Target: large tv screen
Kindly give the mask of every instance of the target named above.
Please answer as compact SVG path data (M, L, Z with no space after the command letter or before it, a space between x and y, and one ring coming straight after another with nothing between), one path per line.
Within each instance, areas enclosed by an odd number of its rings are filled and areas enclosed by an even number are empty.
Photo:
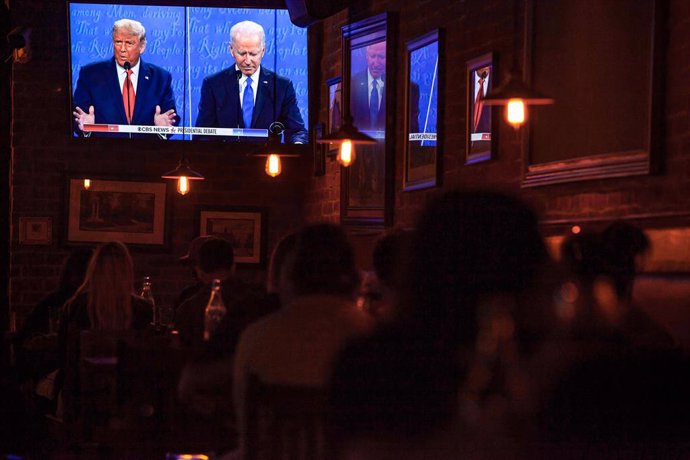
M292 24L287 9L228 8L158 5L134 5L69 2L72 133L73 137L115 137L248 142L264 141L274 122L281 123L283 140L288 143L308 143L308 75L307 30Z

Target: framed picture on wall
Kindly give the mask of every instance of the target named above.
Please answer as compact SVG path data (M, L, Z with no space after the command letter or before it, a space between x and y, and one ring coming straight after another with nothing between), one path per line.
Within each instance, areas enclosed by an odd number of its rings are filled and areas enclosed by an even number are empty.
M368 227L383 227L392 223L393 179L395 153L392 149L395 116L386 116L395 112L395 97L386 96L390 92L395 93L395 72L393 68L395 44L389 30L393 17L389 12L346 25L342 27L343 59L343 78L350 83L343 85L343 100L348 103L354 124L359 130L378 141L373 145L356 145L354 160L348 167L343 167L341 177L341 222L347 226Z
M439 104L438 100L440 75L439 67L439 38L440 32L438 29L406 43L406 89L405 100L406 104L405 137L405 166L403 180L403 190L409 191L439 185L440 179L439 142L438 129L440 125L439 118Z
M52 219L49 217L19 217L19 243L22 245L50 245L52 241Z
M166 242L167 182L148 182L124 180L91 179L89 187L85 187L84 178L68 178L67 225L66 237L67 243L93 243L113 241L119 241L126 244L164 246Z
M263 208L243 207L227 207L217 208L202 208L198 210L199 230L199 236L213 235L230 241L233 247L235 262L246 264L261 264L265 261L266 241L266 212Z
M466 159L465 164L471 164L492 159L495 155L496 141L494 116L492 106L484 104L484 99L488 91L494 84L495 79L494 58L492 53L488 53L467 62L467 128Z
M329 96L328 131L326 134L331 134L339 130L342 123L342 77L338 76L327 80L327 84ZM336 145L329 145L328 150L329 155L336 155L338 149Z

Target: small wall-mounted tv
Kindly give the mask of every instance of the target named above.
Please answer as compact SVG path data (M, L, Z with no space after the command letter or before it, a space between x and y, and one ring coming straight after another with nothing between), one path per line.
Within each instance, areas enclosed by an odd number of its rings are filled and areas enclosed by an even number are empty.
M194 6L192 0L182 6L175 0L175 5L157 4L115 4L68 1L70 57L72 137L115 137L244 142L266 141L272 122L280 122L284 130L282 134L286 143L308 143L308 57L307 30L291 23L288 10L268 8L238 8ZM251 21L262 26L265 33L265 49L260 60L260 71L248 85L246 77L253 65L236 67L236 60L230 50L230 29L240 21ZM123 18L140 22L145 30L145 43L114 35L114 24ZM236 55L257 57L253 42L238 41L235 46ZM127 63L127 52L132 49L140 51L137 62ZM246 86L251 86L253 91L245 95ZM135 74L127 81L128 69ZM243 37L253 35L250 27ZM252 110L244 113L245 106Z

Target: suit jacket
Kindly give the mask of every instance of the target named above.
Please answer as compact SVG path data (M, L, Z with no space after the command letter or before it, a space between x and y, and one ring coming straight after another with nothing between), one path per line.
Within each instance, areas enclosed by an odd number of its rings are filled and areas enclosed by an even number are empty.
M409 133L415 133L419 132L419 121L420 109L419 104L420 94L419 85L412 81L410 81L409 98L409 107L408 111L409 117Z
M250 128L263 129L268 129L271 123L279 120L285 127L285 141L289 143L299 142L308 143L307 133L299 109L293 84L289 79L277 75L261 66L257 94ZM194 126L205 127L245 128L240 104L239 87L240 74L233 66L205 78L202 85L198 116Z
M386 85L382 90L381 101L376 120L371 124L369 106L370 92L368 86L368 69L353 76L351 83L351 110L354 122L357 128L361 130L385 130ZM385 82L385 75L383 79Z
M95 124L128 124L123 103L122 92L117 75L115 59L106 60L89 64L81 68L73 100L74 107L79 107L87 113L92 104L95 110ZM140 61L139 75L137 83L136 98L131 125L154 125L154 117L156 105L161 106L161 113L171 109L176 109L174 97L171 85L172 77L170 73L158 66ZM93 133L94 136L113 137L159 137L155 134L134 134L130 135L125 133ZM76 124L74 130L76 135L83 135Z

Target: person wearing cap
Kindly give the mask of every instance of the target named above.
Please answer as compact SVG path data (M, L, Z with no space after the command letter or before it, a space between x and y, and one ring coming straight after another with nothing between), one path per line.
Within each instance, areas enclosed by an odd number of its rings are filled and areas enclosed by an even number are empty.
M178 398L193 424L209 425L209 429L230 432L234 431L234 419L232 405L232 354L241 332L258 314L264 295L262 287L250 285L236 276L232 243L224 239L213 237L200 242L196 256L193 252L188 259L196 263L196 271L201 287L199 291L181 304L176 315L175 326L178 331L182 346L191 352L191 358L182 370L178 386ZM211 294L211 285L214 279L221 280L221 295L227 312L209 342L203 341L204 313ZM222 451L231 447L232 437L212 440L214 450Z
M251 286L235 276L234 251L231 243L223 238L211 237L200 242L197 255L189 258L196 259L195 271L200 287L197 292L180 304L175 316L175 327L178 331L181 342L184 346L201 353L220 354L231 353L241 329L253 318L256 305L260 303L264 295L261 287ZM207 343L203 341L204 311L211 294L211 283L216 279L220 280L222 297L228 312L211 341Z
M179 308L186 300L192 297L196 294L203 288L204 284L201 279L199 264L199 251L203 243L208 240L217 237L211 236L198 236L191 241L187 253L179 258L181 262L188 265L192 271L195 282L185 287L178 296L173 305L173 322L174 322Z

